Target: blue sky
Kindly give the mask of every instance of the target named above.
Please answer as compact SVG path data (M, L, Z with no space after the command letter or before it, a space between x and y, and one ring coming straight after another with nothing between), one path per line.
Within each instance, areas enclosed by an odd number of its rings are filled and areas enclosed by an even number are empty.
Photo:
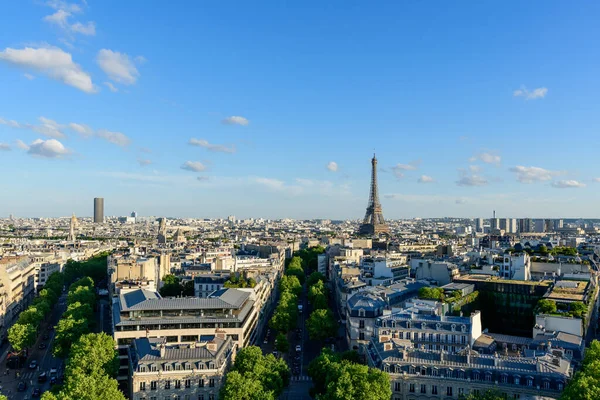
M4 171L0 215L35 216L92 215L92 197L104 197L108 216L129 214L202 217L331 218L362 218L368 198L371 155L375 151L379 160L380 196L386 218L451 216L488 217L494 208L501 217L598 217L596 205L600 194L599 123L599 2L583 2L577 8L561 1L502 2L319 2L192 2L149 6L145 1L99 1L75 2L27 0L4 3L0 21L0 165Z

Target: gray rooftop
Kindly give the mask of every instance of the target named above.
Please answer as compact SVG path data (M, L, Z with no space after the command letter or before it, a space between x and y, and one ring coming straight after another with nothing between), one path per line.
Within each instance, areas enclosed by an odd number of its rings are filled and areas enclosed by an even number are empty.
M208 298L198 298L194 297L180 298L163 298L154 292L141 289L120 295L120 305L121 311L170 310L185 310L220 309L239 309L250 296L248 292L236 289L223 289L214 293Z

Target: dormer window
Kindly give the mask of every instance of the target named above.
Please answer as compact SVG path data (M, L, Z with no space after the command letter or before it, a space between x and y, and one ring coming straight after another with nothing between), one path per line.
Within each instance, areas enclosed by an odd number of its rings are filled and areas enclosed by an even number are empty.
M427 327L427 325L424 321L421 325L421 329L425 330Z
M451 325L451 330L454 332L456 329L456 325L454 324Z
M441 323L437 323L436 326L436 330L440 330L441 328Z
M139 372L146 372L146 366L144 365L140 365L139 368Z
M365 317L365 310L361 308L361 309L358 310L358 313L359 317Z
M411 328L411 322L409 321L407 321L407 328Z
M466 325L463 324L461 327L461 330L463 333L467 331L467 329Z

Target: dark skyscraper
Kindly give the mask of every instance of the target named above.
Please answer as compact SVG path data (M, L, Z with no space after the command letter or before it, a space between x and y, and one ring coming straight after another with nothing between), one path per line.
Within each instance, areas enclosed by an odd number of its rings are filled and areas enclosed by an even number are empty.
M372 159L372 168L371 185L369 202L363 222L360 227L359 233L367 235L376 235L382 233L389 233L389 228L385 222L382 212L382 208L379 200L377 178L377 160L375 156Z
M104 199L102 198L94 198L94 223L103 223L104 221Z

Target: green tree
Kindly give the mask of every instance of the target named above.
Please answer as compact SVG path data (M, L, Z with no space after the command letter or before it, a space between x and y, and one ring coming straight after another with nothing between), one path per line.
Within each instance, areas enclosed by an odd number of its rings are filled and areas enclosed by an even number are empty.
M276 350L282 353L287 353L289 350L289 342L286 335L282 333L279 333L276 338Z
M578 302L574 302L569 305L569 310L573 316L580 318L581 318L583 314L587 309L584 303L582 302L576 301Z
M331 310L319 309L312 312L309 318L306 322L306 326L310 337L313 340L323 340L329 337L336 336L337 325Z
M548 248L544 245L540 245L537 250L538 252L539 253L544 256L549 254L549 252Z
M8 331L8 338L9 342L14 350L18 352L33 345L35 343L36 335L36 329L33 325L29 324L23 324L16 322Z
M77 286L74 290L70 290L67 296L67 304L72 304L78 302L83 304L87 304L91 305L95 304L96 299L96 295L93 288L86 286Z
M46 287L47 285L39 292L39 297L36 298L36 300L42 300L46 301L51 305L53 305L57 303L59 297L56 292L52 289Z
M82 276L81 267L81 263L75 261L71 259L68 259L63 269L63 274L65 283L69 284Z
M546 299L540 299L537 304L538 313L543 314L552 314L557 312L557 306L555 301Z
M288 291L294 293L298 297L302 292L302 286L300 282L296 276L287 276L285 275L280 279L279 286L281 292Z
M39 326L40 322L43 320L44 316L41 311L38 311L36 307L31 306L19 315L18 323L24 325L31 325L35 327Z
M97 374L87 375L80 369L72 369L69 374L66 374L65 384L61 391L57 397L60 400L95 400L99 399L114 400L125 400L125 396L118 388L117 380L110 377L104 374Z
M71 317L61 318L56 327L56 333L53 345L53 356L61 358L66 358L73 343L74 343L84 334L89 332L89 322L85 319L75 319Z
M285 275L297 277L301 284L304 284L305 279L305 275L304 270L300 267L287 267L289 268L285 270Z
M307 279L307 286L310 287L317 283L319 281L325 282L325 277L322 273L315 271L316 272L312 272Z
M313 300L311 302L313 309L314 310L322 309L326 309L328 308L328 304L327 299L325 295L320 294L320 295L315 296Z
M420 289L419 290L419 298L424 299L436 300L443 301L444 299L444 294L443 289L434 287L424 287Z
M115 348L115 343L112 337L104 333L90 333L81 336L77 342L73 346L70 351L67 366L67 372L74 368L80 369L86 374L95 374L99 373L111 376L116 376L119 366L118 354Z
M83 304L79 302L74 302L76 303L69 304L66 310L63 315L63 319L70 318L77 320L81 320L81 319L89 321L93 318L93 312L92 307L88 304Z
M165 285L174 284L179 284L180 281L179 278L172 274L168 274L163 277L163 282Z
M250 376L244 376L237 371L231 371L226 375L225 382L220 391L219 396L221 400L275 400L273 392L265 392L261 382Z
M308 299L312 302L310 303L314 302L315 297L320 295L325 296L327 296L327 290L325 286L324 285L323 281L318 281L313 285L311 286L308 292Z

